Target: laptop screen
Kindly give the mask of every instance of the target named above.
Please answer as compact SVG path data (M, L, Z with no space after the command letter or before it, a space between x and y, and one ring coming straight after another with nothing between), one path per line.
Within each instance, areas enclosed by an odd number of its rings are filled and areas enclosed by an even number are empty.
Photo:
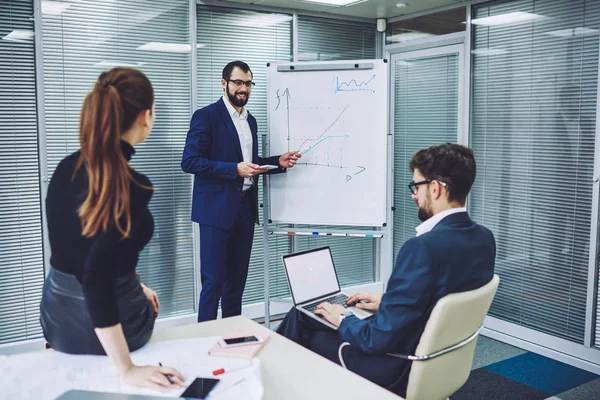
M297 304L339 291L340 289L335 269L329 247L325 247L301 253L284 256L283 259L294 300Z

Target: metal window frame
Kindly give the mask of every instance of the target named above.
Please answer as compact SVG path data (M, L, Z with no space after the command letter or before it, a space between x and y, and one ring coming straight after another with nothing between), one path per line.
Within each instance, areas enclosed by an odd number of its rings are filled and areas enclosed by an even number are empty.
M600 347L600 343L595 343L596 330L596 326L598 319L598 284L599 274L598 267L599 243L598 239L599 219L600 193L600 67L598 73L597 97L595 150L593 180L592 205L592 212L590 224L590 233L588 271L588 280L586 304L586 312L584 346L589 347Z
M389 233L383 238L381 253L381 260L378 279L383 282L385 288L393 270L394 252L394 210L393 212L395 163L394 156L394 140L395 86L392 82L395 75L395 61L403 54L411 53L418 56L440 55L449 53L451 49L459 53L459 77L457 142L465 145L468 140L468 117L464 113L469 109L467 104L469 100L465 87L470 79L470 70L467 69L465 60L467 52L465 48L466 38L464 32L458 32L426 39L412 41L406 44L385 45L386 57L391 65L389 69L390 75L389 79L390 87L388 105L388 136L389 140L388 147L388 153L389 167L387 172L388 178L388 226Z
M46 215L46 206L44 200L47 196L49 182L48 173L46 130L45 107L45 97L43 67L43 49L42 26L41 0L33 0L34 38L34 53L36 96L36 106L38 133L38 156L39 164L41 220L42 230L42 248L44 264L44 277L50 272L50 251L48 231Z

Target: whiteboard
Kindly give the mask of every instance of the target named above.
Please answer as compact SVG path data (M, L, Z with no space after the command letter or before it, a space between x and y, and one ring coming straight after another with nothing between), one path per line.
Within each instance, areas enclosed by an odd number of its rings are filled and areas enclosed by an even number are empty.
M362 60L358 61L311 62L270 64L268 68L268 108L269 154L275 155L290 151L299 150L302 156L296 166L285 173L271 176L269 182L269 209L271 222L280 223L373 226L384 226L386 221L386 183L388 112L388 64L382 60Z

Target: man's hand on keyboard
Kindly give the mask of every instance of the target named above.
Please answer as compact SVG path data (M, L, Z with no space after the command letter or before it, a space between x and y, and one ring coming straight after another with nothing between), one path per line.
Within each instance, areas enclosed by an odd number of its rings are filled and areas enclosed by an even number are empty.
M379 308L381 302L382 296L381 294L375 294L363 292L359 292L347 298L347 305L359 308L372 311L377 311Z
M318 305L314 313L320 315L324 318L330 323L337 327L339 326L339 319L340 315L348 311L347 309L342 306L338 304L331 304L326 302Z

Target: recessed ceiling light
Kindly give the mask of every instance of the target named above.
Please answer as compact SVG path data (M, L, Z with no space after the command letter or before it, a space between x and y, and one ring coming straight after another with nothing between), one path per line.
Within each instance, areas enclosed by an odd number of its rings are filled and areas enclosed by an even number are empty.
M62 3L51 1L47 1L43 0L41 3L41 10L42 14L47 15L59 15L72 5L68 3Z
M578 27L574 28L571 28L546 32L544 34L557 37L572 37L590 35L598 35L598 30L582 27Z
M316 3L324 5L335 6L345 6L349 5L353 3L362 2L366 0L300 0L304 2Z
M435 35L428 33L416 31L411 31L409 32L387 36L387 40L391 42L397 42L402 43L407 42L412 40L421 39L427 37L435 36Z
M127 67L138 68L144 65L145 63L143 62L131 63L115 61L101 61L93 65L99 67L113 68L116 67Z
M537 19L544 18L543 16L535 14L523 12L513 12L499 15L481 18L474 19L470 22L476 25L493 26L520 23L532 21Z
M478 48L480 49L475 49L471 51L472 54L480 56L489 56L500 55L508 53L508 51L503 49L485 48Z
M183 43L168 43L154 42L150 42L140 46L136 50L153 51L167 52L180 53L189 53L191 49L191 45ZM203 44L197 44L197 48L200 48L206 46Z
M291 15L267 14L261 14L254 16L253 14L252 18L247 18L245 14L242 14L239 19L235 21L235 26L265 27L274 26L276 25L290 22L293 19ZM231 18L230 16L227 18Z
M409 5L405 3L397 3L396 6L398 8L405 8Z
M4 40L18 42L24 42L32 39L34 35L34 32L30 30L14 30L7 35L1 38Z

